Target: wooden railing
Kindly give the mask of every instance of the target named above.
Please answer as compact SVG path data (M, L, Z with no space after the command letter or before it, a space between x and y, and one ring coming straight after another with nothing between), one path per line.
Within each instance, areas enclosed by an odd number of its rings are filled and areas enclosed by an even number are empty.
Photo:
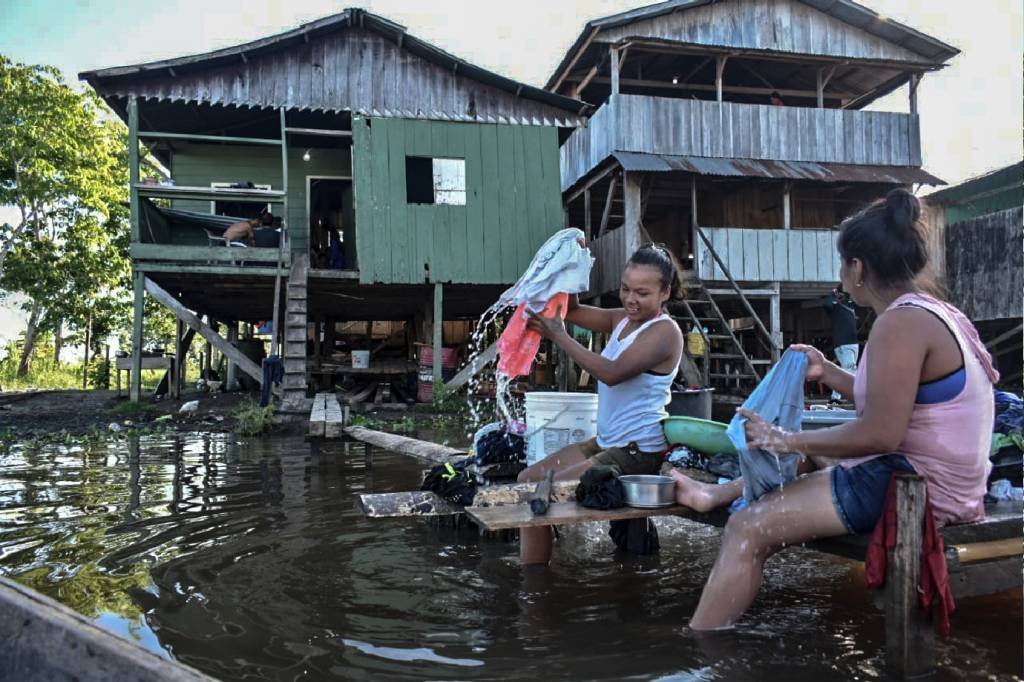
M769 281L792 282L838 282L839 259L836 247L837 232L833 230L807 229L788 229L710 228L706 227L701 229L732 275L738 281L752 282ZM695 254L699 276L706 281L726 281L726 274L713 257L707 244L699 241Z
M913 114L818 108L785 107L727 102L704 101L633 95L616 95L603 105L584 127L578 128L561 148L562 187L563 192L615 151L718 158L898 166L921 166L919 118Z

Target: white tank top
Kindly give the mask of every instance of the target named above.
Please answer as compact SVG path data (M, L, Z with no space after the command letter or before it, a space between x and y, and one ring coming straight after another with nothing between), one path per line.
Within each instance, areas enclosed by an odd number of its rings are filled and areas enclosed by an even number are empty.
M678 370L679 357L675 366L668 374L662 375L645 372L615 386L598 383L598 396L597 443L601 448L622 447L635 441L642 452L654 452L663 450L667 446L661 422L669 415L665 408L671 399L671 385ZM672 319L667 315L663 314L644 323L624 339L618 340L629 318L624 318L615 328L601 356L613 361L628 348L643 330L657 322Z

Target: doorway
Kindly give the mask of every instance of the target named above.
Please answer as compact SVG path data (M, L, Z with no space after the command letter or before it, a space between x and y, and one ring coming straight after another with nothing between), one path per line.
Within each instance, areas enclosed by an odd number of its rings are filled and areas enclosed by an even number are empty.
M309 248L311 267L322 269L356 270L355 231L351 178L338 176L307 176L307 205Z

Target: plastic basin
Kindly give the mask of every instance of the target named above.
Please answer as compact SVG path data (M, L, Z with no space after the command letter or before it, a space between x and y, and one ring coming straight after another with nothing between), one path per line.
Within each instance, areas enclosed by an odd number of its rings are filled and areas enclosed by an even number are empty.
M714 421L691 417L677 416L669 416L663 423L664 431L667 441L673 445L683 445L707 454L725 453L730 454L736 454L736 450L726 434L727 424Z

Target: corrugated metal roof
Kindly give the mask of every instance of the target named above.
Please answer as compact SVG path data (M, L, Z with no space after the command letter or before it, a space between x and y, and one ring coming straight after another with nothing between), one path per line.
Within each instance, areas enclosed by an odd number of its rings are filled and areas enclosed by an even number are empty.
M613 152L612 156L628 171L657 172L667 172L676 171L717 176L780 178L826 182L863 182L900 184L921 183L933 185L945 185L944 181L917 167L863 165L785 161L716 158L624 152Z
M303 45L313 38L330 34L352 27L369 30L395 43L401 48L452 73L496 88L511 98L529 100L572 114L546 117L571 126L579 125L578 117L587 114L592 107L584 102L510 79L461 59L427 42L408 34L405 27L359 8L349 8L339 13L308 23L286 32L216 51L147 63L82 72L78 78L85 80L103 96L125 96L125 90L141 79L163 78L172 82L183 74L208 70L229 65L243 65L255 56L273 53L289 47ZM237 89L240 85L225 77L227 89ZM174 101L191 101L188 97L162 97ZM431 113L413 112L416 117L433 117ZM226 101L217 103L247 105L247 102ZM516 122L529 120L530 116L516 116ZM145 98L154 96L148 91L137 94ZM401 116L404 112L396 111L383 114ZM197 101L209 101L209 98L191 98ZM544 119L541 114L533 119ZM503 122L498 116L494 122ZM454 117L453 121L467 118Z
M959 49L893 20L881 17L877 12L849 0L796 0L839 20L940 63L960 53ZM545 89L551 89L580 50L584 48L595 34L601 30L625 25L643 20L718 2L723 0L667 0L667 1L588 21L572 46L567 52L545 85Z
M1024 181L1024 162L1017 162L968 179L958 184L930 194L925 197L930 204L938 204L953 203L995 190L1017 188L1019 189Z

